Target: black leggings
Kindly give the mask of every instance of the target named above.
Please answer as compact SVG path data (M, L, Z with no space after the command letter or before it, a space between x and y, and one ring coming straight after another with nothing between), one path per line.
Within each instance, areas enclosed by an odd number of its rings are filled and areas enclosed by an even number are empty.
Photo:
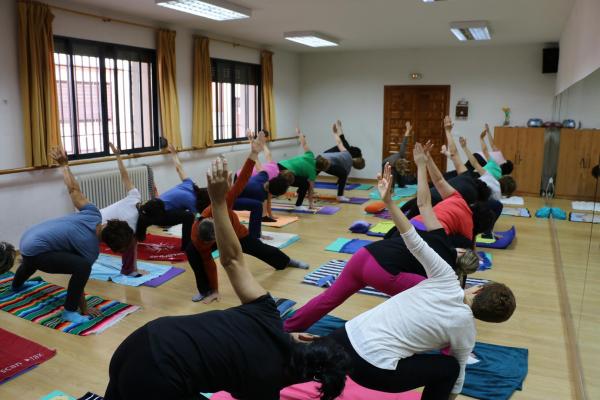
M391 393L399 393L418 388L424 387L421 400L447 400L459 374L460 368L455 357L438 354L416 354L410 357L399 360L395 370L381 369L372 365L357 354L348 338L345 328L340 328L329 336L345 348L352 360L352 371L349 376L361 386L374 390Z
M87 282L91 272L91 265L81 256L77 254L66 252L47 252L34 256L22 256L23 261L16 271L12 285L13 289L17 289L38 270L52 274L67 274L71 275L68 285L64 308L68 311L77 311Z
M143 241L145 238L147 228L152 225L164 227L168 227L182 224L182 234L181 238L182 244L181 250L185 250L191 239L191 230L195 217L191 211L185 210L180 210L176 209L176 210L165 211L163 214L155 216L150 216L140 215L137 228L137 233L136 235L139 241Z
M199 394L190 395L180 388L186 385L170 382L162 376L159 366L152 355L151 348L146 326L143 326L135 331L123 341L112 356L109 368L109 382L104 396L104 400L135 400L139 399L154 400L172 399L178 400L207 399Z
M338 178L337 185L337 196L343 196L348 176L346 169L338 165L331 165L325 172Z
M482 155L478 153L474 153L473 155L480 165L481 167L486 166L487 162L483 157ZM443 175L446 180L456 177L458 174L456 170L455 170L444 173ZM467 161L464 165L465 165L469 172L473 172L475 169L470 162L471 161Z
M239 239L243 253L250 255L261 260L277 270L283 270L290 264L290 257L277 248L264 243L259 239L252 237L249 235ZM205 295L209 293L211 289L202 258L200 253L191 242L185 250L188 257L188 261L194 273L197 287L199 293ZM213 251L217 249L216 242L212 249Z
M350 153L352 157L353 158L357 158L362 157L362 152L360 148L352 146L348 143L344 135L343 134L339 136L344 146ZM325 151L325 153L333 153L340 152L339 148L336 146L334 146Z
M307 177L300 176L294 175L294 180L290 186L296 187L298 188L297 193L297 197L296 206L301 206L308 191L309 187L309 182ZM279 164L278 164L280 171L286 170L286 168Z

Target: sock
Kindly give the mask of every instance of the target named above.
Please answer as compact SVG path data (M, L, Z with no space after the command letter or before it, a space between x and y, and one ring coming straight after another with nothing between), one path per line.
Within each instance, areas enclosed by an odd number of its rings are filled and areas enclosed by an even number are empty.
M63 310L62 315L62 319L75 323L84 323L92 319L88 316L83 315L78 312L74 311Z
M298 260L292 259L291 258L288 264L288 267L292 267L302 269L309 269L309 265L308 264Z
M192 297L192 301L195 302L199 302L201 301L211 293L204 294L198 293Z
M344 196L337 196L337 200L343 202L348 202L351 200L348 197Z

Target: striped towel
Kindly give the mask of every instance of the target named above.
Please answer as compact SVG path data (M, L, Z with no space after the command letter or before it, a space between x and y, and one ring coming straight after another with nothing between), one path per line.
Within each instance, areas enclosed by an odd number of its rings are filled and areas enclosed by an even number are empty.
M338 277L342 271L347 261L343 260L332 260L321 266L314 271L304 277L302 283L318 286L318 281L329 276ZM376 296L388 298L389 296L371 287L367 287L360 289L359 293Z
M49 328L76 335L85 336L100 333L118 322L126 316L140 309L140 307L102 298L97 296L86 295L88 307L95 307L104 313L101 317L95 318L83 323L77 324L66 321L61 318L67 290L62 287L49 283L38 277L27 281L35 283L28 288L16 293L11 290L11 286L14 274L10 272L0 275L0 310Z

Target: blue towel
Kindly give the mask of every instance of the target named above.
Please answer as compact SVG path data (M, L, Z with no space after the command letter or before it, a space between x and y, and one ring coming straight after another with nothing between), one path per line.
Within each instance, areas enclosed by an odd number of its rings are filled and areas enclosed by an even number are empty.
M340 318L330 315L326 315L310 327L306 332L315 335L321 336L325 336L344 326L346 321ZM286 315L283 319L285 320L291 317L294 313L294 310Z
M111 256L104 254L100 254L98 258L92 267L92 272L89 278L102 281L112 281L118 284L129 286L139 286L147 282L164 274L171 269L171 265L164 265L138 261L137 263L138 269L149 272L139 277L132 277L120 274L122 263L121 258Z
M345 244L343 246L340 250L341 253L352 254L356 253L359 249L369 244L373 243L374 242L370 240L358 239L352 239L352 240Z

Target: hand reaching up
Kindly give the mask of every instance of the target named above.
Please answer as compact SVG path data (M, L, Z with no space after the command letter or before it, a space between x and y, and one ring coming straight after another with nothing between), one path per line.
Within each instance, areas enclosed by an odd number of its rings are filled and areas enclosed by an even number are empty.
M453 128L453 123L450 117L448 116L447 115L444 119L444 128L447 133L451 132L451 131Z
M211 168L207 173L207 181L208 183L207 188L210 199L213 204L220 204L226 202L226 197L230 187L230 181L227 162L225 158L220 157L212 162Z
M336 136L339 136L340 135L340 131L338 131L337 127L337 123L334 123L332 127L333 134Z
M447 145L442 145L440 153L445 156L449 158L450 156L451 158L451 153L446 146Z
M405 124L405 136L410 136L411 132L413 128L409 120Z
M341 136L343 133L342 124L341 120L338 119L336 122L336 129Z
M377 177L378 182L377 186L380 196L384 203L388 204L391 203L392 199L391 193L393 180L392 179L391 165L389 163L385 163L383 175L379 173Z
M114 155L120 155L121 153L120 149L116 147L113 143L109 142L109 146Z
M169 144L167 148L170 153L174 155L177 154L176 148L171 144Z
M434 146L433 142L430 141L432 140L428 140L424 146L423 145L423 149L425 153L428 158L430 157L430 153Z
M467 145L467 141L465 137L461 136L459 139L460 144L462 148L465 148Z
M265 144L266 141L264 133L262 131L257 134L254 134L254 133L250 131L247 136L251 146L251 150L252 152L257 154L263 151Z
M413 150L413 155L415 164L420 165L422 166L427 164L428 158L424 148L420 143L416 143Z
M52 148L49 153L50 157L55 161L61 166L68 165L68 157L66 153L66 152L62 146Z

